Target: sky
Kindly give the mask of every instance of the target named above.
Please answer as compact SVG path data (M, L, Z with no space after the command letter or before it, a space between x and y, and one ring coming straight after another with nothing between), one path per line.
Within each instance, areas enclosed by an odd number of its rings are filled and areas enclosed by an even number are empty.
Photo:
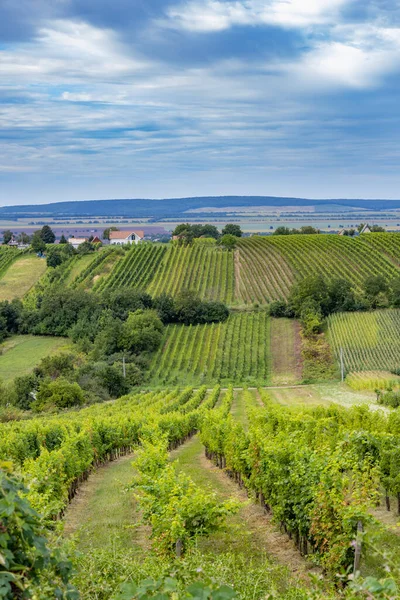
M169 197L209 195L266 195L312 197L400 198L400 2L392 0L0 0L0 205L36 203L102 198Z

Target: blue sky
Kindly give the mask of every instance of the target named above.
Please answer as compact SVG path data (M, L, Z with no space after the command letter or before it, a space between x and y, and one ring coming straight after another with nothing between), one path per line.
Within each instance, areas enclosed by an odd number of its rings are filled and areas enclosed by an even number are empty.
M0 204L122 197L162 197L200 195L247 194L318 197L400 198L400 4L394 0L108 0L2 0L0 4Z

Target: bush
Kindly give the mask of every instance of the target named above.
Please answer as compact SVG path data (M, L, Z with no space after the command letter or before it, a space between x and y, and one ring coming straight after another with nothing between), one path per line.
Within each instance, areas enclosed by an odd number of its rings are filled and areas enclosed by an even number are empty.
M164 326L162 322L155 311L151 310L139 310L130 314L127 320L122 327L122 332L119 347L133 353L147 352L151 352L157 349L161 343L164 331Z
M39 412L53 408L61 408L59 409L70 408L76 406L83 406L85 399L83 391L77 382L72 383L61 377L53 381L44 380L40 384L36 399L31 405L32 409Z

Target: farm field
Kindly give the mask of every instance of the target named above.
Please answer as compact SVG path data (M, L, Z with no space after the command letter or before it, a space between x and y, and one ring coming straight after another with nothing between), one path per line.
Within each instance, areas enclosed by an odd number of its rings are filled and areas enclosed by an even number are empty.
M328 336L337 360L339 360L340 349L343 348L343 357L346 374L355 371L371 371L378 370L389 371L400 368L400 309L386 309L372 312L341 313L328 317Z
M223 382L252 385L264 385L269 382L271 366L270 349L270 320L265 311L253 313L232 313L225 323L191 326L171 325L167 327L164 341L160 349L153 358L150 374L150 379L153 385L196 385L204 383Z
M46 271L46 261L34 255L24 254L15 260L8 268L0 280L0 301L5 300L11 300L15 298L22 298L35 284Z
M163 259L153 277L148 289L151 294L157 296L164 292L174 295L183 289L195 290L203 299L223 301L229 305L235 302L234 264L233 254L214 247L209 248L195 245L191 247L169 247L163 255Z
M17 376L28 374L42 359L55 351L67 346L69 341L64 338L60 338L28 335L21 335L10 338L3 343L1 347L2 353L0 356L0 379L6 382L11 381Z
M250 303L255 302L264 303L279 299L287 299L292 283L309 275L320 274L329 279L336 277L345 277L354 285L360 287L368 275L383 275L389 279L399 275L398 263L394 257L396 252L400 252L400 237L396 234L384 234L383 241L376 244L369 240L371 236L374 240L376 234L369 234L353 239L345 236L329 235L301 235L256 237L241 239L238 248L239 281L238 288L239 302Z

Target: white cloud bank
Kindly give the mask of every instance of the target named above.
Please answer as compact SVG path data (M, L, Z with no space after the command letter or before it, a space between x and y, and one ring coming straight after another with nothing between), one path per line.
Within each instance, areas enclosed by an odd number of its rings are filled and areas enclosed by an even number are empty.
M178 5L169 9L167 13L169 20L169 26L193 32L216 32L228 29L234 26L244 26L271 25L286 28L300 28L315 25L320 25L334 22L341 7L347 4L350 0L244 0L232 2L223 2L216 0L208 0L204 1L194 0L194 1Z

